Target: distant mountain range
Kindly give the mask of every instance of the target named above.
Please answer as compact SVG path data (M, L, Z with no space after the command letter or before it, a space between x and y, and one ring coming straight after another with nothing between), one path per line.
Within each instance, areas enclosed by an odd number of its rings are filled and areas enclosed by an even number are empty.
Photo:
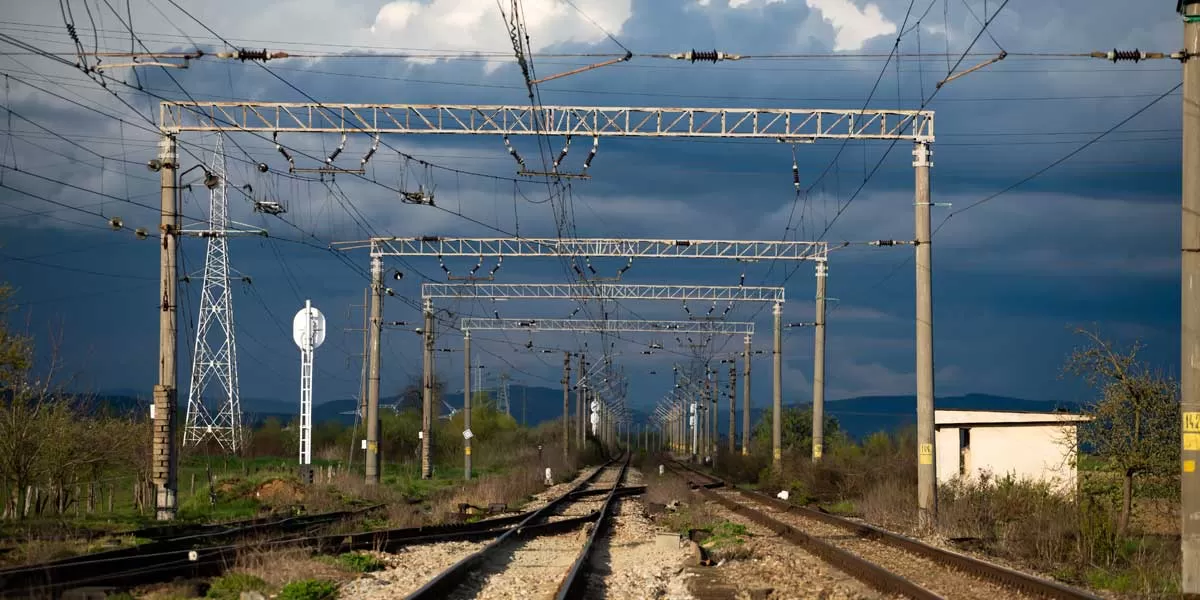
M860 440L876 431L895 431L916 423L915 396L869 396L827 401L826 413L838 420L840 428L853 438ZM561 418L562 389L512 385L509 392L511 413L516 420L532 426ZM955 409L1041 412L1059 410L1078 411L1080 406L1073 403L1057 403L975 393L959 396L937 397L936 406L943 409ZM273 416L286 421L298 416L298 403L267 399L244 398L241 403L248 421L255 424ZM353 423L358 400L344 399L325 402L314 406L313 423L337 421L347 424ZM95 402L119 410L139 409L149 404L146 398L139 400L125 390L96 395ZM462 406L462 396L460 392L445 394L445 401L456 408ZM767 407L756 407L751 410L752 423L756 423L770 412ZM644 408L631 410L635 422L647 423L650 415ZM723 433L727 431L727 405L722 403L720 428ZM395 405L399 396L381 398L381 406ZM180 401L180 409L184 410L186 401ZM574 411L574 393L570 400Z

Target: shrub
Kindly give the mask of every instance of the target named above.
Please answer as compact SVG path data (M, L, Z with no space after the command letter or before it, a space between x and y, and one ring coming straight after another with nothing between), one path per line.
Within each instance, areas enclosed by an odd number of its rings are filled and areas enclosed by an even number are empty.
M337 559L337 563L343 568L347 570L362 573L372 572L382 570L386 568L386 564L381 560L369 554L357 552L341 554Z
M309 579L289 583L282 588L278 596L278 600L335 600L338 596L338 585L334 581Z
M231 573L215 578L211 583L205 597L223 600L238 600L242 592L256 591L265 593L270 590L268 584L258 577L243 573Z

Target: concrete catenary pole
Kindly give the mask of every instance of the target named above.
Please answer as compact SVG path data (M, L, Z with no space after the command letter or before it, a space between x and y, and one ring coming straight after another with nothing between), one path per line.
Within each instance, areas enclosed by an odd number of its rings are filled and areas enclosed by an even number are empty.
M368 356L368 374L366 424L365 484L369 486L376 485L380 482L379 457L379 406L382 317L382 309L384 290L382 256L371 256L371 293Z
M152 479L155 491L156 520L174 520L177 509L177 464L178 450L176 446L177 366L177 266L180 225L178 210L178 189L176 179L178 171L175 136L165 135L160 142L159 150L161 198L160 215L160 281L159 360L158 381L153 390Z
M363 313L362 336L362 343L359 405L357 411L357 418L365 421L367 410L367 391L368 383L370 336L369 337L370 318L369 307L371 290L368 286L364 291L362 309ZM352 466L355 449L359 442L357 425L357 420L352 435L348 464Z
M584 379L586 372L584 369L584 361L581 352L578 357L578 367L575 380L575 439L576 453L582 453L585 444L586 426L585 416L586 408L586 402L584 398Z
M736 431L737 427L736 420L736 410L735 410L737 395L736 381L737 375L737 370L735 365L731 365L729 369L729 384L728 439L728 450L731 456L736 452Z
M471 428L472 405L471 372L471 340L470 331L466 330L464 334L463 341L464 365L463 417L464 437L464 478L468 480L472 479L472 441L471 436L467 435Z
M742 444L741 451L743 456L748 456L751 436L750 402L751 394L751 335L746 335L744 339L744 351L742 411Z
M934 377L932 284L931 197L929 173L931 165L931 150L928 142L917 141L913 148L916 190L915 205L916 343L918 475L918 519L920 528L929 530L937 523L937 507L934 423Z
M569 420L570 376L570 352L564 351L563 366L562 388L563 390L562 439L563 457L569 456Z
M826 261L822 259L816 262L816 302L814 332L813 417L812 460L817 463L821 460L824 448L823 441L825 376L826 306L826 289L828 269Z
M782 351L782 336L781 332L782 304L777 302L773 307L774 324L773 331L774 337L772 354L773 358L773 392L772 415L772 467L776 473L780 472L782 465Z
M717 463L717 457L719 433L719 383L716 370L712 369L709 373L708 378L710 385L708 385L710 406L709 441L709 450L711 464L714 468Z
M433 421L434 369L433 358L434 344L434 314L431 299L426 299L423 308L424 318L423 339L424 343L422 405L421 467L421 479L432 479L432 442L431 438Z
M1200 478L1197 466L1200 461L1200 215L1200 104L1200 60L1185 60L1183 68L1182 243L1181 388L1182 441L1181 484L1181 508L1182 594L1200 596ZM1181 4L1184 16L1184 51L1188 57L1200 55L1200 1L1184 0Z

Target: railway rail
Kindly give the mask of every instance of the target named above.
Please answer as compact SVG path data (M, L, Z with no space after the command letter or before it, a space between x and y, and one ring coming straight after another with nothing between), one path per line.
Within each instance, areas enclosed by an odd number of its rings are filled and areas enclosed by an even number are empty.
M591 557L597 545L596 540L605 532L611 521L612 508L617 498L644 490L644 486L626 487L622 486L629 466L630 456L626 455L622 460L610 462L596 470L567 493L538 510L482 548L445 569L408 596L408 600L461 599L488 596L490 587L507 578L520 580L522 594L528 597L553 595L556 600L581 600L588 591ZM518 573L521 564L533 562L542 575L548 571L542 559L561 560L572 556L574 561L562 564L562 577L548 579L544 576L528 577ZM590 525L585 541L579 547L575 530ZM565 551L573 545L578 546L573 556ZM531 561L527 557L538 557Z
M238 553L251 546L260 549L304 547L323 553L339 553L367 549L393 551L404 546L451 541L483 541L501 536L536 513L531 511L473 522L344 534L312 534L310 528L330 523L378 507L368 507L358 510L273 520L258 519L196 528L174 528L162 531L163 539L131 548L95 553L31 565L0 569L0 598L56 597L66 590L85 587L112 587L126 589L134 586L169 581L179 577L188 578L218 575L234 562ZM645 492L645 486L606 487L580 485L557 500L563 502L609 495L617 497ZM587 519L578 518L529 528L534 532L558 532L580 527Z
M673 463L673 470L684 475L699 494L769 529L867 584L885 593L897 594L918 600L967 599L994 600L998 598L1046 598L1058 600L1101 600L1091 593L940 548L860 522L800 506L758 492L730 486L720 479L681 463Z

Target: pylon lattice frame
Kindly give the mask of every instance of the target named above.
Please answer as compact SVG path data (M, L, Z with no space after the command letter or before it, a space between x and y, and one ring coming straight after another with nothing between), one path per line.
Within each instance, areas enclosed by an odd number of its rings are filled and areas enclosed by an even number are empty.
M539 331L558 331L588 333L598 332L697 333L754 335L754 322L716 321L681 321L604 319L506 318L495 319L487 318L466 317L460 320L460 328L464 330Z
M242 432L235 331L229 277L230 273L228 247L229 218L226 173L222 136L218 133L211 171L220 181L210 192L210 214L207 233L207 247L185 422L183 443L185 447L198 445L208 438L215 439L226 452L236 453L241 449ZM205 402L205 393L214 379L222 394L214 416Z

